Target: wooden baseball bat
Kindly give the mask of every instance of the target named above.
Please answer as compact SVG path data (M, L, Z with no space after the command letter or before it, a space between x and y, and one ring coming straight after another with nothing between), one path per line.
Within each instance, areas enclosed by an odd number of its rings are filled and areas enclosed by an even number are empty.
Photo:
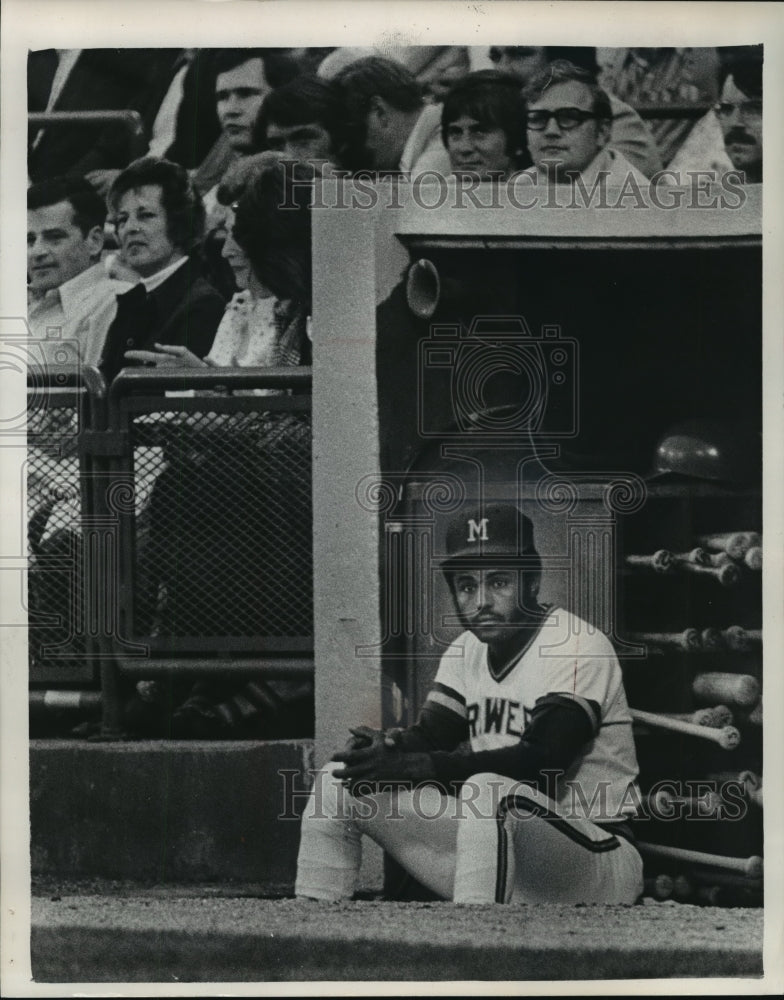
M715 713L713 708L701 708L689 713L662 713L662 715L672 719L679 720L701 726L717 728ZM721 723L723 725L728 723Z
M703 905L712 906L718 906L722 898L722 888L717 885L698 885L695 889L695 900Z
M706 775L706 780L710 781L718 786L723 786L730 782L736 785L741 785L745 795L748 781L747 775L753 775L755 772L733 771L726 771L712 772Z
M763 800L762 779L754 772L748 770L740 772L738 779L743 783L745 792L747 799L760 808L763 808Z
M648 877L644 879L644 883L645 895L658 900L665 900L671 897L673 890L673 879L670 875L664 874L659 874L652 877Z
M678 874L673 881L673 898L680 902L684 902L690 899L694 893L694 887L690 879L685 874Z
M720 634L724 644L731 650L741 652L745 652L751 649L752 644L745 630L740 625L733 625L724 629Z
M674 648L683 651L693 651L700 648L700 634L696 628L687 628L682 633L668 632L637 632L630 635L631 640L664 649Z
M753 546L748 549L744 555L744 562L749 569L755 571L761 571L762 567L762 548L759 546Z
M764 901L762 889L746 888L726 886L702 886L697 889L695 900L703 905L719 907L761 907ZM700 889L705 890L705 895L700 898Z
M638 842L637 846L641 853L650 857L665 858L671 861L706 866L730 872L736 872L751 878L763 878L763 859L759 856L751 856L747 858L737 858L675 847L644 842Z
M689 562L704 566L710 566L711 562L709 553L701 547L696 547L689 551L681 553L673 553L673 558L677 564L685 562Z
M713 627L709 627L702 630L700 637L702 648L708 650L717 650L723 648L724 644L723 635L719 629Z
M724 642L729 649L738 652L748 652L762 645L762 632L758 629L745 629L738 625L733 625L724 629L721 634Z
M751 708L760 698L760 685L756 678L750 675L716 672L699 673L693 680L692 689L696 697L708 704L715 704L729 702L739 706Z
M726 552L731 558L741 560L748 549L753 546L761 545L761 537L757 532L740 531L732 532L717 533L701 536L697 539L700 545L710 550Z
M740 734L738 730L731 726L716 729L674 719L668 716L634 709L629 709L633 720L644 723L650 726L699 737L715 742L724 749L729 750L736 748L740 742Z
M695 812L700 817L706 817L714 815L720 810L722 803L720 795L715 791L707 790L700 795L692 796L684 796L674 794L665 789L658 789L653 795L649 795L647 800L654 813L661 817L670 816L674 814L675 807L679 805L689 807L691 814Z
M749 724L761 726L763 721L763 713L762 700L761 698L748 715L745 721Z
M669 572L673 569L675 562L672 552L665 549L661 549L650 555L642 555L630 554L625 557L628 566L640 568L651 569L656 572L663 573Z
M730 725L734 725L734 717L730 708L722 703L709 709L713 714L713 725L718 728Z
M706 565L717 566L719 567L734 562L728 553L724 551L712 552L707 553L707 560Z
M707 566L687 561L685 561L677 564L680 569L692 574L715 578L722 586L729 587L735 586L740 581L740 573L738 567L732 561L721 566Z
M763 878L751 878L733 871L719 870L712 870L693 866L690 870L690 876L696 883L704 885L712 885L747 890L761 890L763 886Z

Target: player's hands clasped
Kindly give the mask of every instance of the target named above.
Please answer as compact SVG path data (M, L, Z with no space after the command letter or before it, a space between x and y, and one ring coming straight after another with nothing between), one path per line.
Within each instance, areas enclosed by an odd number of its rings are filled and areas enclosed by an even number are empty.
M336 777L346 782L353 788L359 783L375 783L395 781L417 783L432 780L435 776L431 759L428 753L406 753L399 748L394 730L387 733L365 727L359 727L351 730L352 736L344 750L334 754L333 760L343 763L344 767L334 772Z

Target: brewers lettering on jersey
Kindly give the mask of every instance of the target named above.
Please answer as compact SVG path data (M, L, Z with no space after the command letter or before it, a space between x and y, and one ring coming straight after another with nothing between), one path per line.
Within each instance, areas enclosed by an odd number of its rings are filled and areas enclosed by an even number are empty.
M543 606L537 601L542 570L531 519L515 505L497 504L457 515L446 528L446 558L440 563L465 632L446 650L416 725L385 733L358 726L344 748L318 774L303 816L296 885L299 897L332 900L352 897L360 865L363 834L380 844L409 874L441 898L463 903L510 902L634 903L642 893L642 863L629 822L639 798L636 780L638 771L629 712L617 657L608 638L563 608Z

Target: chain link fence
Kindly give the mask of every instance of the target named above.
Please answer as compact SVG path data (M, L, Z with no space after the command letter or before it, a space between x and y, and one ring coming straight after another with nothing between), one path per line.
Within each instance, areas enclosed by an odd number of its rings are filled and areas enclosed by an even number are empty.
M87 414L87 398L76 391L59 392L53 389L44 395L34 390L28 394L28 447L25 471L27 503L26 507L29 569L27 576L27 602L29 618L28 643L30 678L32 683L50 683L94 680L94 645L88 633L86 618L83 540L81 530L84 488L88 480L84 456L79 447L80 436Z
M202 652L205 639L220 641L224 650L238 649L234 640L261 638L281 640L313 636L312 500L311 495L311 424L309 411L222 412L205 399L203 411L168 410L137 415L131 425L135 498L135 543L132 548L133 587L129 639L157 647Z

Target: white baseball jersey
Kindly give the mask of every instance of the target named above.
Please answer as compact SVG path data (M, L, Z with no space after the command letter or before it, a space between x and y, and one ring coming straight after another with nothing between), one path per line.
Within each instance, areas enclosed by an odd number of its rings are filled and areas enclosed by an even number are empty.
M556 780L553 796L563 815L602 821L631 817L640 798L635 783L638 772L630 715L617 656L606 636L563 608L551 609L534 641L517 660L508 665L500 675L494 676L487 661L487 646L468 631L462 634L443 655L428 702L458 715L468 724L473 751L503 748L518 743L538 700L550 694L573 699L583 708L589 718L594 735L567 772Z

